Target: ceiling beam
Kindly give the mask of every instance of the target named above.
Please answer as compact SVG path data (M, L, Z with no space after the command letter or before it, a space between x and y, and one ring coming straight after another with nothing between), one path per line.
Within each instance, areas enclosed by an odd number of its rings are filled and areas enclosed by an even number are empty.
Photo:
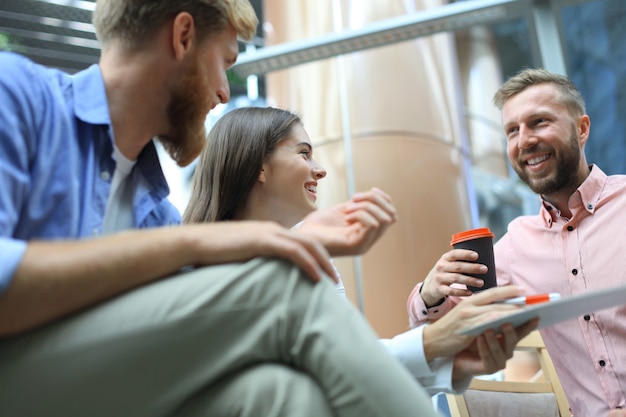
M254 74L258 75L309 62L330 58L335 56L397 43L441 32L458 30L481 24L494 23L526 15L529 9L530 0L468 0L372 23L364 27L267 47L242 54L233 68L233 72L242 77Z

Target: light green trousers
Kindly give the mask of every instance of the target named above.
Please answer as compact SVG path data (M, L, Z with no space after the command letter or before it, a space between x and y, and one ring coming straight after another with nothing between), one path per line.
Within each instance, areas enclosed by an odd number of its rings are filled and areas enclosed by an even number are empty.
M0 415L8 417L50 417L269 416L351 416L355 417L436 416L430 399L401 365L388 355L358 311L338 296L329 279L315 285L295 267L280 260L256 259L246 263L201 268L138 289L89 310L17 338L0 341Z

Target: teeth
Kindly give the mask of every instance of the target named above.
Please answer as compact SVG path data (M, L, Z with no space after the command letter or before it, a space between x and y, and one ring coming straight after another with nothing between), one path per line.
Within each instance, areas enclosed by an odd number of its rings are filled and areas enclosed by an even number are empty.
M305 189L314 193L316 193L316 186L307 185L309 186L305 186Z
M534 165L542 162L548 159L549 157L549 155L544 155L542 156L530 159L527 162L528 165Z

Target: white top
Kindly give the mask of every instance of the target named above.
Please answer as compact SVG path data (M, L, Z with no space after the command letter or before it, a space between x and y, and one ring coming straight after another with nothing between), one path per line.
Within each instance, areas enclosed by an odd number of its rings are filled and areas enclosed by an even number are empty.
M423 332L426 325L421 326L400 334L390 339L381 339L379 340L390 354L404 366L431 396L441 392L456 393L461 393L467 389L471 381L472 377L466 378L455 385L452 384L452 376L454 361L454 357L437 358L429 362L426 361L425 354L423 348Z
M108 202L103 221L103 233L112 233L123 230L134 228L133 198L133 188L131 182L130 174L136 162L128 159L114 145L113 158L116 162L116 169L112 178Z

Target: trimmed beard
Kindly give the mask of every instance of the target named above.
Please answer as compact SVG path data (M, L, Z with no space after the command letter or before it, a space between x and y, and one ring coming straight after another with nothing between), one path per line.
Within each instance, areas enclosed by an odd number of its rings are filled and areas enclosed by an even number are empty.
M167 114L170 125L170 130L168 134L157 137L165 149L180 167L188 166L200 153L206 142L205 120L211 105L208 94L209 88L202 72L200 63L198 58L173 88L170 101L167 110Z
M552 175L538 179L531 179L526 171L520 168L519 164L512 166L520 178L535 193L541 195L549 195L571 187L576 184L577 178L577 172L580 161L581 150L578 145L578 138L576 134L572 133L570 140L562 154L558 155L553 152L554 158L558 157L557 163L556 172Z

